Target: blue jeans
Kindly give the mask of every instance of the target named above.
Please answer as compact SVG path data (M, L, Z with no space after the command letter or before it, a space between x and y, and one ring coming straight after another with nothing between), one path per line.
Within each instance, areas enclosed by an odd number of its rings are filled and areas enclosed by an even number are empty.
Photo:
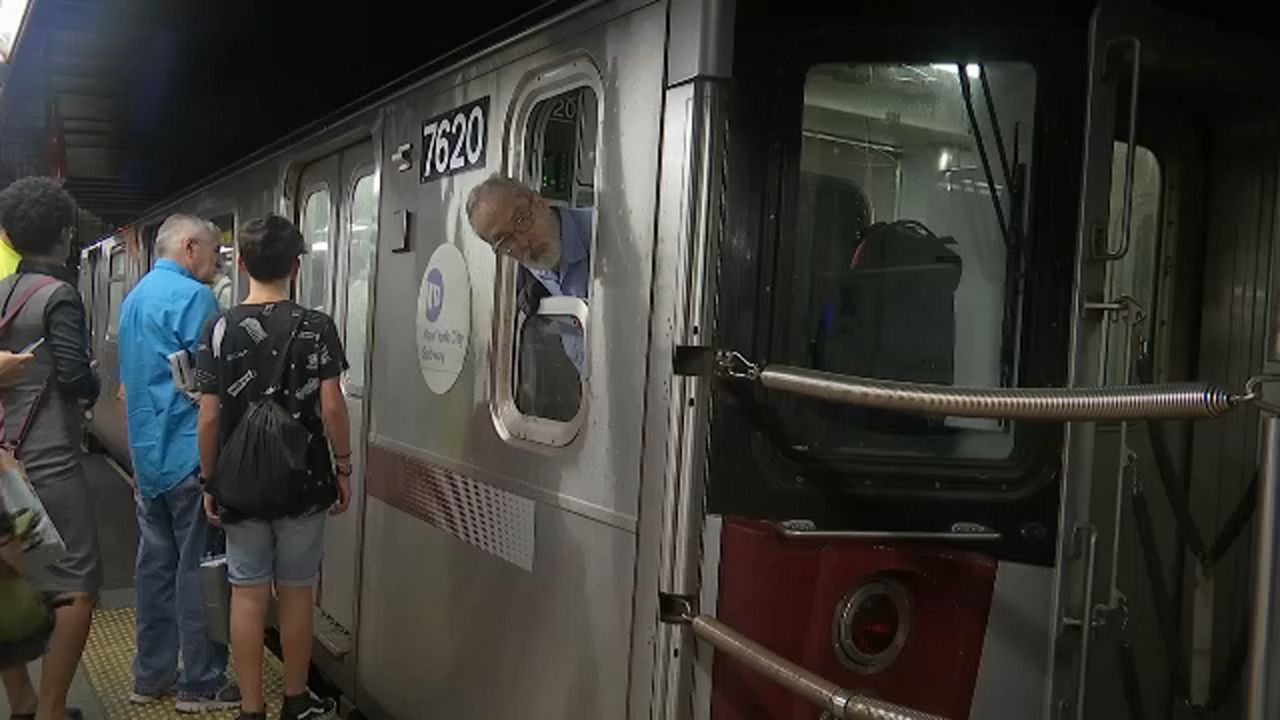
M140 530L136 567L137 619L136 635L137 651L133 664L135 691L149 695L161 694L176 684L178 695L189 697L212 695L224 686L227 661L227 647L209 640L203 597L200 567L210 529L204 514L202 490L195 475L155 498L137 497L136 518ZM182 652L182 671L178 673L178 649Z

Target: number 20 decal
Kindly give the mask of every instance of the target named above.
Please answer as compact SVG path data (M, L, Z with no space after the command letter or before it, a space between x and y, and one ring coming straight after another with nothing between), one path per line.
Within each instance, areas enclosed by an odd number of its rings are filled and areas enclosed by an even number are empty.
M489 98L487 96L432 118L423 123L420 171L420 182L423 183L485 165L487 151Z

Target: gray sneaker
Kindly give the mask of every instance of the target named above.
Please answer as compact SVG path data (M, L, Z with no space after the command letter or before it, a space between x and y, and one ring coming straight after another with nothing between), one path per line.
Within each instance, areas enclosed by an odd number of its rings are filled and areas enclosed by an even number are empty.
M175 708L179 713L199 713L240 708L241 696L238 686L229 682L225 686L215 693L205 696L194 696L182 694L176 699Z

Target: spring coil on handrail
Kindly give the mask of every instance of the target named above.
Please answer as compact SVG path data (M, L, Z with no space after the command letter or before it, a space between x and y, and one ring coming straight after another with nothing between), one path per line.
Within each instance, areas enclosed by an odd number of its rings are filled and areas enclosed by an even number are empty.
M855 406L921 414L1037 421L1108 421L1154 419L1208 419L1221 416L1243 401L1262 404L1257 391L1257 379L1251 380L1246 394L1236 395L1214 386L1200 383L1185 383L1088 388L970 388L855 377L788 366L771 365L759 368L736 353L720 353L717 369L722 376L757 381L766 388Z

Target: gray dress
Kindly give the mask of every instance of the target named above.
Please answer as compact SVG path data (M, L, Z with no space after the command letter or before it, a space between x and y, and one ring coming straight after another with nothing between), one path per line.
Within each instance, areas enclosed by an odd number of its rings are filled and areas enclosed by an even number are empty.
M37 589L48 592L96 592L102 584L95 515L82 462L81 442L85 406L96 398L99 385L90 365L83 304L76 289L66 280L66 269L23 261L18 272L0 281L0 317L42 273L64 280L39 289L0 336L0 348L16 352L43 336L46 340L29 364L0 383L0 401L3 405L5 441L15 442L28 415L32 413L27 434L18 452L25 471L66 546L67 553L58 563L31 571L30 580Z

